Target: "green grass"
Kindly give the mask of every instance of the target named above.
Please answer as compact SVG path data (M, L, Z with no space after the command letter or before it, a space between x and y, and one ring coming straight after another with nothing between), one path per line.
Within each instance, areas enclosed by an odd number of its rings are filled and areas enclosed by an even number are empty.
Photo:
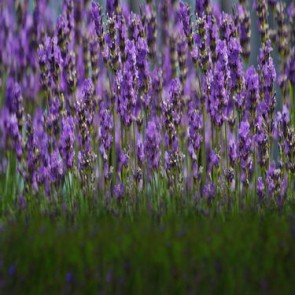
M80 217L74 221L66 218L41 216L36 215L29 218L20 217L12 220L1 227L0 244L0 270L1 294L171 294L196 293L209 294L295 294L295 274L294 270L295 260L295 219L287 218L273 214L262 216L255 214L243 214L236 216L229 216L224 220L219 217L207 218L191 214L185 217L177 215L164 216L160 221L151 215L135 216L132 221L129 216L117 218L107 214L96 217ZM72 276L71 282L67 282L67 276L70 272Z

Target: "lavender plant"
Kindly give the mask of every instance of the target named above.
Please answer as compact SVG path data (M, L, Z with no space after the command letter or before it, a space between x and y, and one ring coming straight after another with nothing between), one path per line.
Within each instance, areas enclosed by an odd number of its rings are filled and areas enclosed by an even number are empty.
M33 196L52 199L68 194L71 200L81 197L94 199L105 195L105 200L129 203L155 193L159 202L173 198L187 201L193 198L199 204L242 205L249 201L254 205L271 204L281 207L294 196L295 184L295 91L294 2L287 5L281 1L274 1L256 0L254 5L258 19L257 28L261 41L257 64L249 64L250 49L250 2L241 0L230 15L208 1L196 1L195 12L184 1L147 1L138 15L118 1L107 1L106 10L97 2L64 0L58 21L53 21L52 12L46 1L39 0L31 11L27 5L14 6L14 1L1 2L0 55L0 69L1 73L0 162L9 162L14 154L17 158L17 174L18 184L11 200L20 195L28 201ZM279 64L275 67L274 52L278 52ZM270 23L269 13L275 17Z

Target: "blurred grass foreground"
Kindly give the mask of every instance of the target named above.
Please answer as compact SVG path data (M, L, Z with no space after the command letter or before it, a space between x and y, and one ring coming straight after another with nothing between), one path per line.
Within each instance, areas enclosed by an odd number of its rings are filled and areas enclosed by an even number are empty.
M175 216L167 217L160 222L146 216L139 216L132 220L127 217L116 218L109 215L98 218L85 217L74 223L65 221L54 222L50 219L36 217L25 222L14 221L1 226L0 243L0 294L294 294L295 269L295 218L287 218L270 215L262 217L244 214L230 217L225 220L217 217L211 219L198 217L194 214L185 217Z

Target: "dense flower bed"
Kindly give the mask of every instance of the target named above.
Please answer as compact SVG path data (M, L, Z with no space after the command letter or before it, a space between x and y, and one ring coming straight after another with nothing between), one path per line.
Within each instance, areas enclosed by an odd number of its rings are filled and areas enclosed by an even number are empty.
M32 12L27 1L1 1L0 58L2 101L0 124L2 173L10 169L15 154L17 159L16 187L13 192L23 206L34 196L52 199L66 193L74 203L76 194L91 198L101 194L106 203L115 200L119 203L136 199L142 195L170 196L184 199L190 195L194 201L210 204L215 201L229 203L243 202L243 196L251 196L257 204L272 203L282 207L286 199L293 195L295 183L295 105L294 101L295 65L294 30L295 8L292 2L288 7L280 1L257 0L254 5L258 18L258 28L261 42L256 66L249 64L250 46L250 6L243 0L234 7L231 15L205 0L197 1L194 12L185 2L163 0L157 7L152 0L141 6L139 15L115 0L108 1L105 9L96 2L65 0L59 18L54 22L53 13L45 0L37 0ZM273 59L274 49L278 56L279 63L276 70ZM6 187L3 193L6 200L11 191Z

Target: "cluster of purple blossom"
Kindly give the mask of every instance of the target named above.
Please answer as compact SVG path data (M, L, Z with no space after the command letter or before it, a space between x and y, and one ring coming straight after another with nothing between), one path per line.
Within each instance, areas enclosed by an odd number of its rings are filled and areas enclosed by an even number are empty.
M141 6L138 15L117 0L108 0L105 9L97 2L64 0L61 14L55 22L47 0L36 0L32 12L27 1L1 1L0 55L1 87L4 99L0 120L1 162L5 160L6 151L15 151L18 163L18 171L24 181L24 195L43 191L50 196L74 177L81 183L84 193L102 191L118 199L149 190L157 184L166 185L170 193L193 194L211 200L218 196L240 195L254 192L261 201L267 198L281 205L295 187L295 104L294 100L295 72L294 22L295 6L292 2L288 7L281 1L256 0L254 7L257 14L261 45L256 67L247 65L250 53L250 14L248 1L241 0L234 8L232 14L222 12L218 6L210 4L208 0L196 1L195 12L184 1L164 0L157 4L152 0ZM279 66L276 72L272 55L273 49L278 50ZM276 102L276 89L281 95L280 101ZM270 26L269 14L274 16Z

